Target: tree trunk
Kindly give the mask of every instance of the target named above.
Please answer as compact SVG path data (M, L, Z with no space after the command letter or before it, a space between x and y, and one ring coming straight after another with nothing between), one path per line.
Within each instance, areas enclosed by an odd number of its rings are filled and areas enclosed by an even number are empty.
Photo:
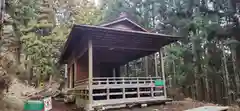
M17 41L16 45L17 43L16 56L16 63L19 65L21 61L20 60L21 56L20 58L21 54L21 44L20 37L22 36L21 33L18 28L16 23L14 23L12 24L13 28L13 29L15 33L15 36Z
M223 69L225 73L225 75L223 75L224 79L223 77L224 81L224 87L226 88L225 93L225 97L226 97L228 102L226 103L231 104L231 102L229 96L230 87L229 76L229 72L227 66L227 61L225 52L224 48L223 43L220 43L222 51L223 56L221 57L223 57L222 60L223 60L222 65Z
M173 74L174 78L173 81L174 81L173 83L176 87L178 83L178 79L176 75L175 63L174 59L172 65L173 70Z
M51 84L53 80L53 75L51 74L49 78L49 84Z
M164 82L164 96L167 97L167 93L166 90L167 92L166 81L165 73L164 66L164 54L163 56L164 47L162 51L160 48L160 52L161 66L162 75L162 79Z
M3 32L4 22L5 8L5 0L1 0L0 3L1 1L0 6L0 40L2 40Z
M234 75L236 86L236 97L238 97L234 99L238 99L239 97L239 96L240 92L239 94L240 88L239 90L240 86L240 82L239 84L240 80L239 82L239 76L237 67L236 56L236 52L235 48L233 49L232 47L231 51L232 55L231 53L232 58L232 62L233 66Z
M208 73L208 68L206 68L211 66L208 65L209 60L208 60L205 65L206 67L204 68L205 70L203 71L205 71L204 76L204 80L206 91L205 89L205 94L204 97L205 95L205 100L209 102L210 102L210 95L209 97L210 91L209 86ZM208 56L209 58L208 48L206 48L206 56Z
M199 65L198 61L199 63L199 58L198 57L200 56L197 55L196 46L197 45L195 40L193 40L192 43L193 43L192 48L192 52L194 57L193 58L194 60L192 61L196 62L194 64L194 86L195 92L194 96L195 94L195 99L198 100L199 99L198 96L199 98L199 94L198 87L199 89L198 83L199 81L198 74L200 74L199 71Z
M126 65L126 71L127 73L126 72L127 77L130 77L129 64L128 62Z
M128 64L124 65L124 72L123 70L124 74L123 73L124 76L122 77L127 77L128 72L127 69L127 65Z
M133 62L134 68L134 75L135 73L134 77L138 77L139 76L138 73L137 61L136 60Z

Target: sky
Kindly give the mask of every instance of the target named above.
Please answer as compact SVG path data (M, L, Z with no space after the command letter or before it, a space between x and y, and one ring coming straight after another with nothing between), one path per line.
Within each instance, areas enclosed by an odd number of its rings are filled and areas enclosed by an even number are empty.
M100 0L94 0L97 5L99 1Z

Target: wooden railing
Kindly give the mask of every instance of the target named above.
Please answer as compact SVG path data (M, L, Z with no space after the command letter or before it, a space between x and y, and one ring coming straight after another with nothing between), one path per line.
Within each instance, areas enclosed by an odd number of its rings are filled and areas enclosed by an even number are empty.
M98 78L93 78L92 85L93 89L93 93L92 95L95 101L96 100L108 100L134 98L151 97L155 97L164 96L164 92L163 89L155 87L154 82L156 80L158 80L162 78L160 77L100 77Z
M161 79L161 77L101 77L97 78L93 78L93 85L97 85L112 84L145 84L154 83L154 80Z
M74 85L75 86L85 85L88 84L88 78L80 80L77 80Z
M95 77L94 79L93 77L92 85L97 85L112 84L145 84L154 83L155 80L161 79L161 77ZM78 80L75 82L75 86L83 85L87 85L89 80L88 79L87 77L86 79Z
M75 85L77 90L75 90L75 94L79 97L80 97L83 102L82 104L86 103L87 100L88 102L89 96L92 96L94 105L95 104L99 103L104 104L116 104L120 102L120 101L125 102L127 102L139 100L144 101L155 100L159 100L159 98L165 98L164 95L164 88L159 88L154 85L154 81L157 80L161 79L161 77L96 77L92 79L92 84L91 88L92 90L92 94L89 94L89 81L88 79L78 80Z

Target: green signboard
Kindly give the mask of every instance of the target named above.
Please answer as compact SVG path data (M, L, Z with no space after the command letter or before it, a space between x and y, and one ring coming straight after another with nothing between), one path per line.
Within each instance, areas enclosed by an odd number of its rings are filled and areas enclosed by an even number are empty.
M164 81L162 80L155 80L154 82L155 86L164 86Z
M40 100L29 100L25 102L24 107L24 111L42 111L44 108L44 102Z

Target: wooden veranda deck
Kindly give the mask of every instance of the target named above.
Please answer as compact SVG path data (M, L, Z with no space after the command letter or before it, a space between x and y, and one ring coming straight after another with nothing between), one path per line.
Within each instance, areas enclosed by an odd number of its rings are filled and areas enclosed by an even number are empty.
M161 77L100 77L96 78L93 78L91 85L93 94L89 95L88 90L88 86L89 82L88 79L76 82L74 90L76 96L82 99L78 99L77 103L80 104L80 107L85 107L89 97L90 96L92 96L93 100L92 103L92 107L95 108L101 106L113 106L117 105L136 104L140 104L152 102L162 102L171 101L171 99L168 99L166 96L165 88L160 88L154 85L154 81L157 80L161 79Z

